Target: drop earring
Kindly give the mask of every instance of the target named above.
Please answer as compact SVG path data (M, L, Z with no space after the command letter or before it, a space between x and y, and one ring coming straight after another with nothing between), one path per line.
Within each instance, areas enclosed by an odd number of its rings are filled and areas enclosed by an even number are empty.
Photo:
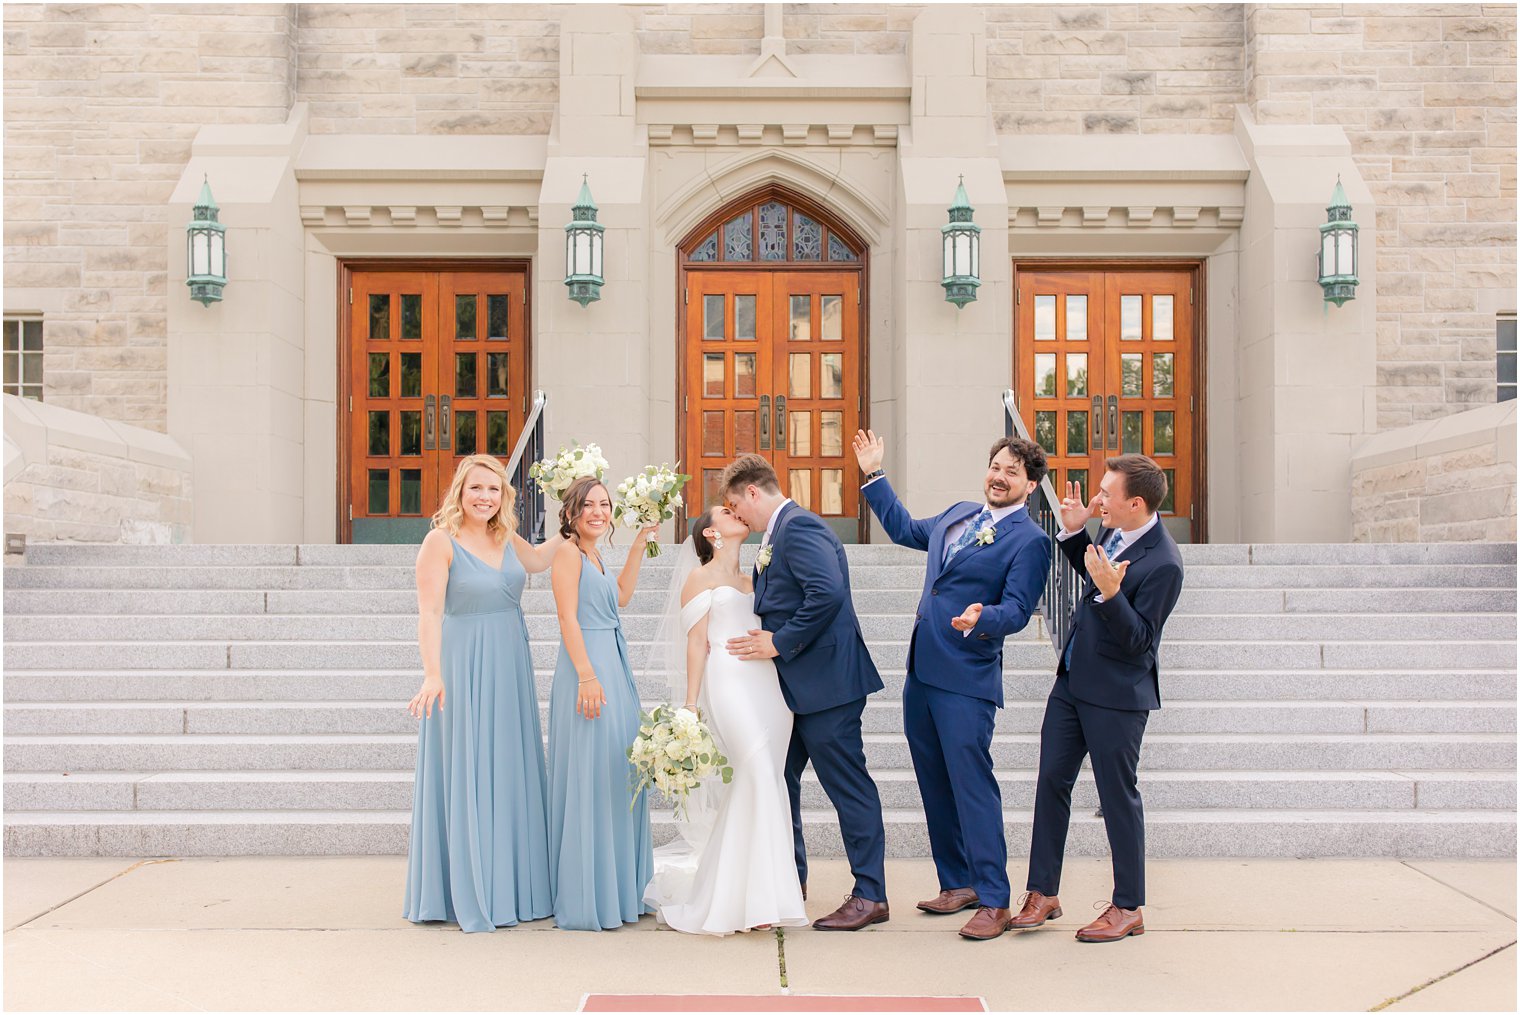
M713 542L714 548L717 550L722 550L724 545L724 540L720 533L715 535Z

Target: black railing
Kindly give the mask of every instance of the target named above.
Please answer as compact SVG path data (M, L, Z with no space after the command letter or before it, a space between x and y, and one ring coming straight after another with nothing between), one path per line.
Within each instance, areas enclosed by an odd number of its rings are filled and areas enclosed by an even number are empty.
M544 455L544 412L547 402L547 394L541 390L535 390L532 405L518 440L507 463L507 472L517 492L517 503L519 530L531 544L543 541L546 519L545 499L541 488L528 474L529 467Z
M1052 541L1052 555L1050 569L1041 603L1041 611L1053 645L1058 652L1062 650L1070 631L1073 614L1081 593L1081 578L1054 544L1056 536L1062 529L1059 514L1060 498L1047 475L1029 500L1030 517L1039 524ZM1005 435L1031 440L1029 432L1019 412L1014 392L1007 389L1002 398L1005 415Z

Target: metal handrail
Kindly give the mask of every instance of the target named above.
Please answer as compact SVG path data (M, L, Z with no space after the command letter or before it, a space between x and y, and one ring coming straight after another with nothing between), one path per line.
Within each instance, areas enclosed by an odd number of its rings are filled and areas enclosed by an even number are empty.
M1063 649L1071 628L1072 617L1081 594L1081 579L1064 555L1054 545L1057 535L1062 529L1059 514L1060 500L1048 474L1041 480L1038 490L1030 497L1029 516L1038 523L1052 541L1051 566L1041 602L1041 609L1052 644L1058 652ZM1019 412L1015 394L1010 388L1003 393L1002 401L1005 412L1005 435L1033 440Z
M519 531L532 543L541 542L544 537L546 514L543 490L528 474L528 470L544 453L544 412L548 399L547 393L538 388L534 393L532 404L517 442L508 460L506 469L518 494Z

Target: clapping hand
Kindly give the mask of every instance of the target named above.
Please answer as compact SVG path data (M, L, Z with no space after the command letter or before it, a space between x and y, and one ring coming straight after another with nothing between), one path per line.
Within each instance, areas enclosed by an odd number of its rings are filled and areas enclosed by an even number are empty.
M975 627L983 610L983 604L975 603L967 607L963 613L951 620L951 625L954 629L962 632L963 637L967 637Z
M868 474L881 468L884 457L884 441L870 430L858 430L852 442L852 446L862 473Z
M1081 483L1067 482L1065 496L1060 503L1060 514L1063 530L1073 533L1080 529L1097 513L1098 499L1095 494L1089 503L1082 500Z
M1089 545L1085 553L1085 566L1094 583L1105 600L1111 600L1118 592L1130 562L1124 561L1114 564L1101 546Z

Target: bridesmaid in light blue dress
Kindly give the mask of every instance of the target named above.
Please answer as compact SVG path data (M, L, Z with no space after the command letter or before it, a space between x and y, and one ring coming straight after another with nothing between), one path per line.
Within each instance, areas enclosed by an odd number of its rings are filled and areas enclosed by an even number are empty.
M552 910L546 813L546 778L532 662L520 599L529 571L545 571L562 541L559 536L535 548L515 532L514 494L499 460L477 454L463 459L418 555L419 636L425 681L407 709L420 720L404 916L412 922L449 921L467 932L482 932L548 916Z
M606 487L594 478L582 478L567 490L562 503L560 532L568 541L556 551L552 579L562 638L551 694L549 752L549 844L556 925L566 929L603 931L637 921L649 909L642 899L654 871L647 790L632 798L631 768L626 753L640 729L640 704L618 611L632 598L647 540L657 527L639 532L616 583L606 573L597 545L612 529L612 505Z

